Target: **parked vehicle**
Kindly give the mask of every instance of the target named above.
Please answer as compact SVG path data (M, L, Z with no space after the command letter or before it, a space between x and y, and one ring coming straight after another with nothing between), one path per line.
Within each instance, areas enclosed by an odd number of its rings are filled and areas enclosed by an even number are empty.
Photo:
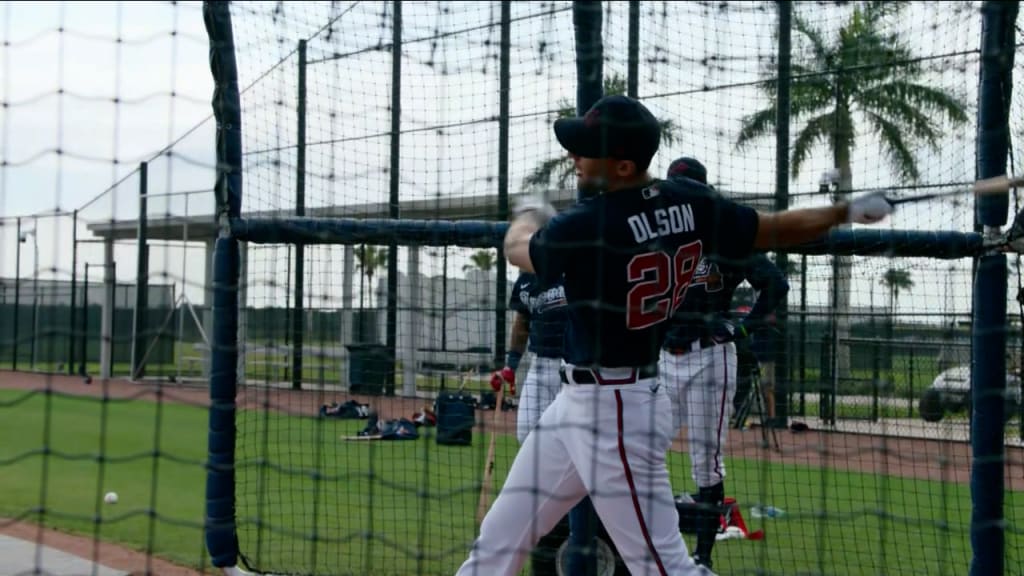
M970 396L971 370L968 364L947 369L936 377L930 386L922 394L919 404L919 413L926 422L937 422L942 420L946 414L969 410L971 398ZM1018 376L1011 373L1007 373L1005 420L1009 420L1018 413L1021 400L1021 382Z

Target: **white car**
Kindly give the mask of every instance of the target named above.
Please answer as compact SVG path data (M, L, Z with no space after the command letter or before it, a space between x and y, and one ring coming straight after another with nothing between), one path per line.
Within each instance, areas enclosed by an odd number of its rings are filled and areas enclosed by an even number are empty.
M921 396L919 404L919 413L926 422L939 422L946 414L970 409L970 394L971 370L968 364L947 369L938 375ZM1021 382L1017 375L1007 372L1006 379L1006 389L1005 419L1009 420L1018 412L1021 399Z

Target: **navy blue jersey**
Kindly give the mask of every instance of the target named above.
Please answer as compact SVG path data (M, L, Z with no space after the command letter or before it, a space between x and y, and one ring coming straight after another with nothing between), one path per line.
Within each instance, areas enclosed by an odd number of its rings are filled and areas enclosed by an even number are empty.
M571 364L610 367L638 367L655 365L671 317L679 307L703 257L713 254L728 259L745 258L751 251L758 223L756 212L711 192L706 186L694 181L678 183L659 181L642 188L622 190L589 198L561 213L531 237L530 258L540 281L553 282L563 277L569 318L565 343L565 360Z
M711 337L718 323L734 320L730 312L730 305L737 287L746 279L758 293L757 302L743 322L752 326L764 320L775 308L788 290L788 284L781 272L764 254L755 254L745 259L732 261L708 257L703 258L686 293L683 303L672 320L672 325L666 338L665 347L683 347L702 337Z
M522 273L517 279L513 288L509 304L510 309L526 317L529 321L529 331L528 350L541 357L550 358L562 358L563 352L567 305L564 288L560 282L553 284L542 284L534 274Z

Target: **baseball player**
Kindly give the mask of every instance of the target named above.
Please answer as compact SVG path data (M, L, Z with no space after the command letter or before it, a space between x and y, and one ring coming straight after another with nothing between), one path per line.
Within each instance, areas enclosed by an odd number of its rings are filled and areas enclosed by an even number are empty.
M524 352L531 353L530 366L523 386L517 414L517 438L521 444L531 429L535 426L544 410L551 404L561 387L559 369L561 364L566 312L566 302L564 288L560 282L545 286L532 273L521 273L514 284L510 299L509 306L515 313L510 336L510 342L504 367L492 375L491 386L497 392L504 384L508 384L510 396L516 395L516 372Z
M879 192L829 207L762 214L723 198L696 182L655 182L646 171L660 143L660 123L639 101L621 95L599 99L584 117L555 120L554 134L573 159L580 188L593 194L557 216L549 205L538 202L519 206L505 236L505 253L510 263L550 283L562 277L569 310L562 374L563 387L519 449L499 495L481 525L480 533L458 575L517 575L531 547L587 494L629 571L636 576L708 574L709 570L694 563L681 536L665 455L673 435L671 403L657 376L657 364L669 319L678 308L703 256L742 259L755 249L770 250L816 239L833 227L848 222L877 223L894 209Z
M509 307L515 312L505 366L492 374L490 384L495 393L507 384L511 396L516 394L516 373L524 352L532 354L517 413L517 439L522 443L561 388L560 370L566 319L566 302L564 288L559 281L552 285L544 285L532 273L521 273L513 286ZM594 561L582 557L578 550L593 542L594 535L578 529L570 533L570 540L573 545L572 551L568 556L568 576L579 576L587 573L589 563ZM583 518L589 510L585 499L569 516Z
M671 323L660 357L659 374L672 402L675 431L686 425L692 476L698 487L697 502L706 504L697 523L697 542L693 557L697 564L712 567L711 555L719 525L719 517L724 500L724 448L736 385L737 354L735 340L742 338L757 327L774 309L789 290L785 277L764 254L755 254L741 261L718 259L712 255L704 256L697 265L683 302ZM707 170L698 160L684 157L673 161L668 170L668 179L682 183L688 179L707 186ZM730 312L730 304L736 289L746 279L757 292L758 298L750 313L739 323L735 323Z

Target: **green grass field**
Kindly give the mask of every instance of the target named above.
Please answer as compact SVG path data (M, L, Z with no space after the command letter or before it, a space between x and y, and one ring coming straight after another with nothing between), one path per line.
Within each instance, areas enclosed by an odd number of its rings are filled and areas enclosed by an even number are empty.
M339 442L338 435L357 432L363 422L329 421L249 412L239 418L238 518L241 546L255 567L316 574L451 574L465 556L475 533L474 514L487 439L478 433L471 448L440 447L429 439L405 442ZM44 505L48 527L89 535L97 528L101 538L154 553L180 564L197 567L206 561L202 533L207 417L205 409L143 401L101 401L0 391L0 516L22 516ZM969 564L970 493L967 486L869 475L729 458L729 494L738 498L751 529L765 528L766 541L726 541L716 547L716 571L721 574L964 574ZM1016 520L1024 516L1024 500L1019 493L1007 493L1007 566L1016 566L1023 545ZM670 455L674 487L691 490L685 455ZM754 520L748 508L763 501L788 512L782 519ZM514 437L499 439L499 484L516 447ZM120 493L119 505L101 504L102 494L110 489ZM44 465L43 447L51 452ZM92 522L98 509L102 523Z

